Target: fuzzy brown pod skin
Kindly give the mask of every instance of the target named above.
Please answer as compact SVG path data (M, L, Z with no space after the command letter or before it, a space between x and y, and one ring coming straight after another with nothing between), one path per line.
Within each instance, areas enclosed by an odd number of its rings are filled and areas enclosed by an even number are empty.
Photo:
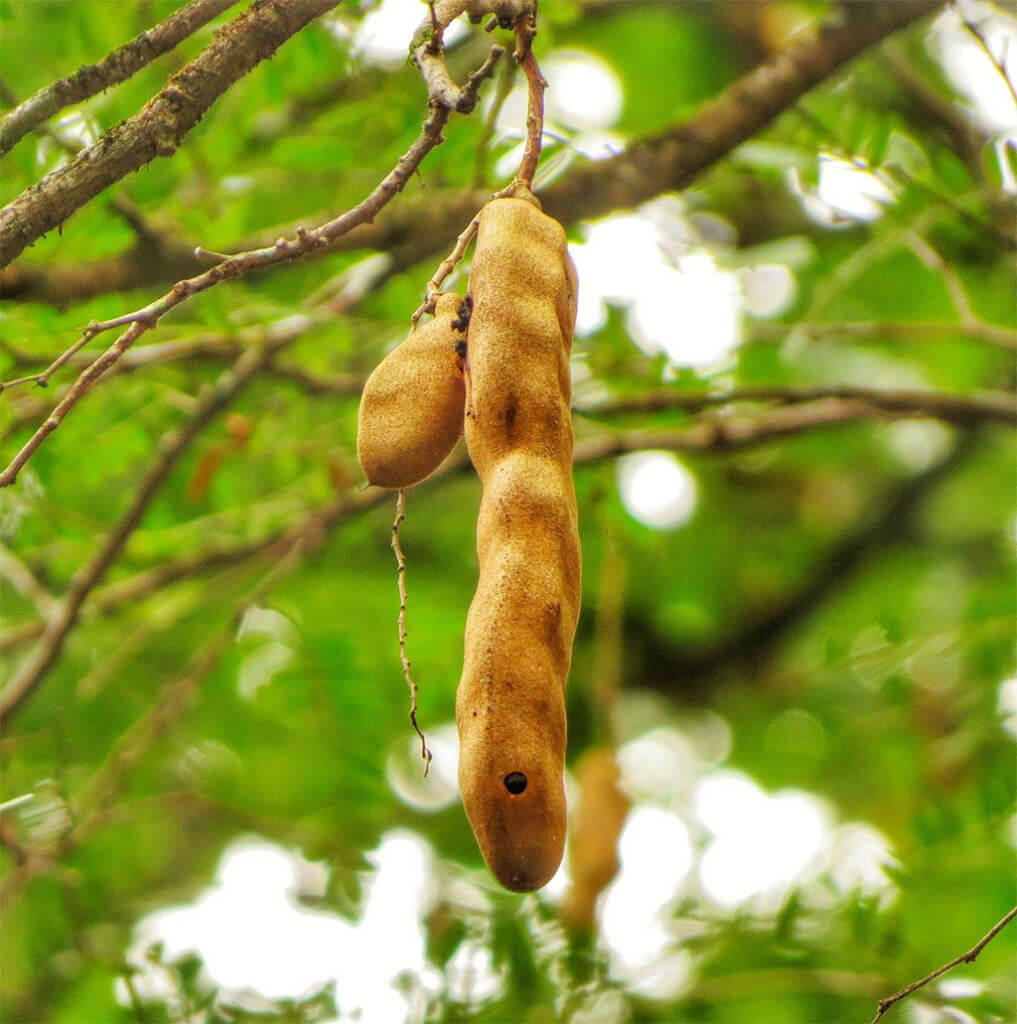
M466 623L464 668L457 695L456 713L460 744L459 780L463 803L487 865L498 880L511 891L530 891L546 884L558 868L564 851L566 812L563 778L566 741L565 688L580 605L581 559L572 471L571 394L568 359L573 337L577 283L561 225L542 213L533 197L495 199L482 211L469 283L473 306L468 332L470 400L465 429L468 451L484 487L477 527L479 581Z
M457 354L456 343L465 340L463 331L452 325L459 320L464 301L452 292L439 296L433 319L415 330L377 366L366 382L359 407L357 445L359 462L371 484L390 489L408 488L434 472L456 444L463 431L465 391L462 357Z
M586 751L574 767L578 788L578 802L572 822L569 860L571 881L562 906L563 919L574 929L589 932L594 929L596 902L599 896L615 878L619 869L618 843L631 803L619 786L620 774L613 750L606 746L596 746Z

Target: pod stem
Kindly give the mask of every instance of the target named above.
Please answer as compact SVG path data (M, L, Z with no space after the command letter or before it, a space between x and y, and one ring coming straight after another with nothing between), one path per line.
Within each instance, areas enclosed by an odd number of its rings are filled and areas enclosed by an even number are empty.
M513 59L525 74L528 86L528 104L526 124L526 141L523 155L518 173L509 185L493 194L492 198L512 197L524 191L533 202L532 184L541 153L544 115L543 97L547 84L538 66L532 51L532 41L537 32L535 12L522 13L514 23L516 43ZM460 234L449 256L440 264L426 286L424 302L412 313L411 322L414 328L425 313L432 314L443 283L460 261L477 233L480 214L478 213ZM428 5L434 20L433 4Z
M426 286L425 299L410 318L414 329L423 313L434 314L435 305L443 283L462 258L477 232L479 223L479 212L471 220L458 238L450 254L438 267Z
M526 124L526 143L516 182L530 190L541 153L544 115L544 93L547 83L540 71L532 51L532 41L537 31L535 15L527 14L519 18L515 25L516 43L514 58L525 74L528 85L528 106Z
M407 603L407 593L405 581L406 563L399 539L399 528L405 517L405 493L401 488L398 492L395 518L392 528L392 547L396 557L399 599L398 628L398 640L400 657L404 678L410 691L410 721L421 742L421 756L425 763L424 775L427 776L433 755L426 743L426 739L417 721L418 701L418 687L411 675L411 663L407 656L406 643L407 632L405 626Z

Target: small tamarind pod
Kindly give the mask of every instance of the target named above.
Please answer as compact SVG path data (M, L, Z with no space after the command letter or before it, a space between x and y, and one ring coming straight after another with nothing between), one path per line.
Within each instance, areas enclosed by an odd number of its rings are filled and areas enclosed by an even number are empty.
M595 746L584 752L575 767L578 790L578 801L572 821L569 849L570 885L563 902L562 917L574 929L590 932L594 926L596 902L599 896L615 877L619 869L618 842L631 803L619 787L620 774L613 750L607 746Z
M375 368L364 386L359 407L357 445L359 462L371 484L392 489L405 488L422 480L435 471L462 435L465 398L461 346L465 337L464 301L457 295L448 292L438 297L433 319L417 328Z
M542 213L534 196L494 199L481 212L469 286L473 305L469 327L471 408L465 427L468 450L483 486L477 529L479 580L466 623L463 672L457 693L456 714L460 743L459 782L464 806L489 869L506 888L524 892L544 886L558 868L564 851L566 813L563 777L566 740L565 688L580 603L581 558L572 472L572 437L568 356L573 337L577 280L561 225Z

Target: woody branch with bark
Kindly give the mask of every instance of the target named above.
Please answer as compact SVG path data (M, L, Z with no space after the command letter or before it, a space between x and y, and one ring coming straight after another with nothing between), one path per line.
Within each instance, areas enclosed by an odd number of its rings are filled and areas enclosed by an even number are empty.
M540 106L544 82L532 58L532 8L528 3L445 0L431 7L412 45L413 58L427 84L429 115L415 144L362 204L315 229L298 231L296 237L227 258L197 277L178 282L168 294L132 313L90 326L79 341L31 379L43 384L101 331L127 326L114 345L85 369L0 476L0 485L12 483L23 465L76 404L166 312L196 293L248 272L338 245L353 228L370 225L435 145L453 111L469 112L501 52L498 46L462 88L450 79L442 56L442 32L462 12L476 20L490 14L498 24L517 29L517 56L529 81L531 116L520 179L531 180L540 148ZM933 9L934 3L900 4L870 21L836 20L791 45L792 49L746 77L679 129L639 144L613 160L576 173L543 195L545 203L572 206L580 215L632 204L661 190L682 184L755 132L800 95L861 50ZM676 450L719 450L874 416L935 415L952 422L1012 421L1015 414L1007 396L962 397L845 393L745 395L791 406L750 420L712 420L680 432L643 432L587 438L576 452L579 461L608 457L649 443ZM182 452L254 375L269 371L277 354L300 335L291 331L267 337L255 348L242 354L156 461L121 521L46 619L35 648L0 694L0 720L6 718L39 683L55 660L87 597L103 579ZM244 41L255 29L243 19L270 16L273 0L263 0L221 33L213 44L166 86L169 95L178 80L215 80L203 94L208 102L230 83L214 76L226 56L246 51ZM397 247L394 266L407 265L435 242L418 224L419 239ZM88 157L91 174L119 175L133 169L98 150ZM155 98L135 119L130 138L152 138ZM701 408L720 402L714 397L672 396L671 403ZM47 176L31 194L59 195L61 177ZM275 28L274 45L301 26L291 21ZM307 20L332 5L298 5ZM645 409L666 407L667 402L653 396L643 399ZM263 38L260 49L247 54L248 62L259 60L267 44ZM8 208L33 201L27 192ZM444 207L438 215L447 219L454 207ZM621 191L610 182L629 182Z
M0 487L12 484L21 468L82 397L165 313L195 294L253 271L326 250L333 251L353 245L386 248L403 266L419 260L453 237L483 202L470 195L436 208L407 204L408 222L397 217L374 225L375 218L438 141L451 110L472 107L480 80L491 72L495 51L462 91L449 80L440 57L440 34L451 20L464 12L477 21L489 13L502 24L514 25L532 13L527 2L443 0L423 23L414 42L413 55L428 85L431 112L420 139L364 204L320 226L222 260L202 274L177 282L165 296L132 313L88 326L79 341L40 374L21 379L47 383L50 375L101 332L125 325L127 329L108 350L91 363L0 476ZM911 1L873 10L873 17L861 21L840 16L793 41L788 50L736 83L689 121L668 132L635 144L618 157L578 170L541 194L546 211L564 223L636 204L665 190L682 187L860 52L940 6L932 0ZM197 82L192 92L201 99L190 120L171 117L167 123L193 125L200 113L247 68L267 54L265 39L255 51L244 41L257 29L243 19L269 16L274 0L263 0L220 32L213 44L181 72L142 111L0 211L0 266L42 233L61 221L100 189L157 155L155 140L165 134L163 106L181 93L180 82ZM294 21L298 7L306 22L334 4L292 4L286 9L289 20L270 37L274 47L300 26ZM531 85L531 100L537 78L524 63ZM532 144L524 167L535 162ZM131 158L117 158L126 145ZM229 78L221 69L232 60Z

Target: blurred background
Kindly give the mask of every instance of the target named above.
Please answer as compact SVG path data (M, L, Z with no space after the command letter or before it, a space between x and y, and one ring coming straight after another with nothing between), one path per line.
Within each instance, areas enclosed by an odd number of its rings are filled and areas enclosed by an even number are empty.
M427 213L504 186L519 163L526 86L507 59L390 208L413 214L386 253L354 233L341 251L219 286L175 310L81 403L0 496L0 679L11 680L47 641L45 630L171 447L175 452L108 570L93 583L54 663L5 727L0 805L3 1019L87 1024L120 1021L846 1022L871 1020L881 999L971 947L1015 902L1017 678L1015 674L1014 197L1017 192L1017 19L991 3L956 3L868 48L678 192L618 206L594 221L562 212L581 284L573 369L584 602L568 689L570 848L561 872L538 894L506 894L486 873L457 796L453 712L467 608L477 579L474 534L479 485L463 454L407 495L408 646L433 763L425 779L399 663L393 496L364 489L355 456L356 401L364 377L398 342L452 236L429 233ZM427 94L406 50L426 7L414 0L346 3L310 25L218 100L176 153L119 182L3 271L0 372L4 381L43 369L89 323L138 308L193 272L193 246L233 252L324 221L363 199L418 134ZM549 86L539 193L664 131L822 25L872 17L878 4L542 0L535 51ZM95 4L0 2L5 105L113 50L178 6L153 0ZM229 12L118 87L63 111L4 158L0 195L5 203L140 107L237 12ZM923 1024L1014 1020L1016 928L1010 927L979 956L890 1010L885 1019ZM86 363L80 355L43 389L11 388L0 396L5 465ZM246 351L283 337L286 346L177 445ZM482 61L492 37L464 22L446 33L449 67L459 80Z

